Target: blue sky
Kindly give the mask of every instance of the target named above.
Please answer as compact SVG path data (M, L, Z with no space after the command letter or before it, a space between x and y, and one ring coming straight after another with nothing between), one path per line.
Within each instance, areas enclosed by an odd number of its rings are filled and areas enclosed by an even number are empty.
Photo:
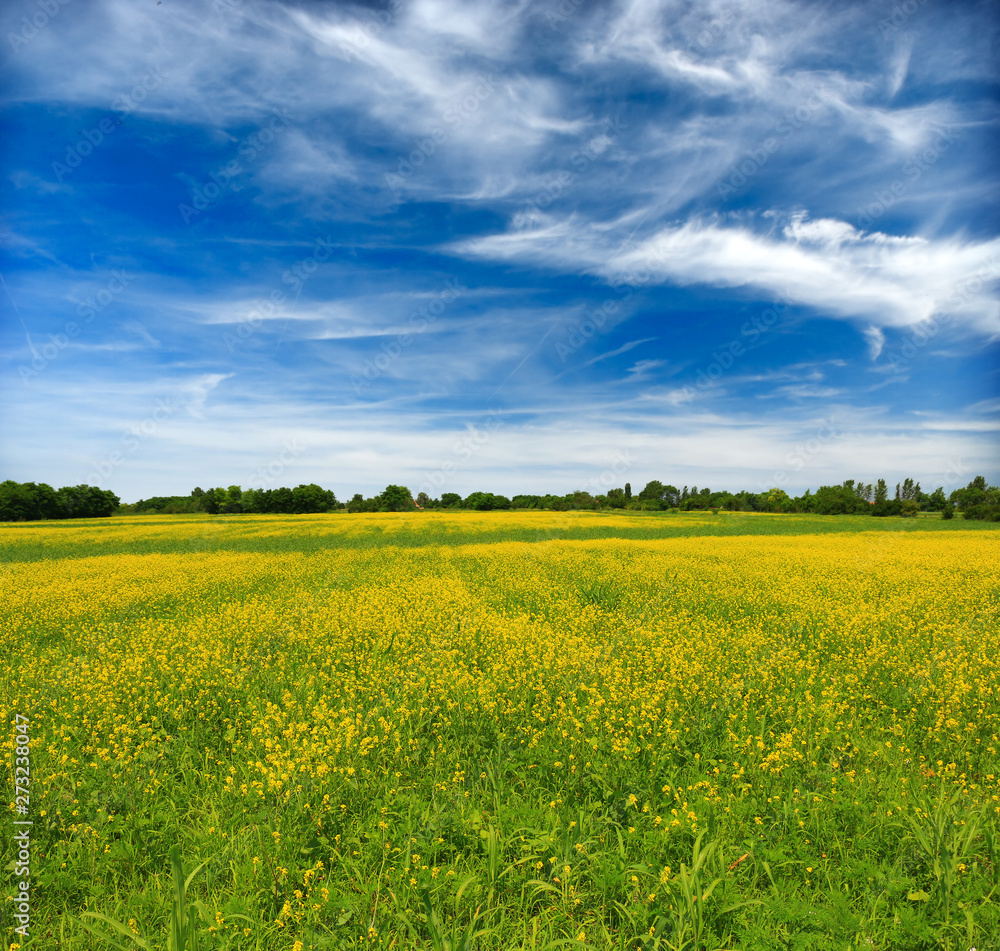
M1000 238L998 234L998 20L995 5L912 0L864 3L395 0L369 4L240 0L16 0L3 6L2 119L2 478L109 487L127 501L217 484L268 487L316 481L344 497L398 483L429 491L563 492L650 481L734 489L780 485L792 492L840 480L916 477L925 488L962 486L978 473L1000 482Z

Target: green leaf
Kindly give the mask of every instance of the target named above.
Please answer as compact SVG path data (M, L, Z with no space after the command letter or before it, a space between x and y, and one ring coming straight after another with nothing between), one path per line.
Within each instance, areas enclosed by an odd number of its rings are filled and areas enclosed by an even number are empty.
M930 895L923 891L910 891L907 896L908 900L913 901L927 901L930 899Z
M98 919L131 940L136 945L144 951L153 951L149 943L133 934L127 926L102 914L94 912L83 912L84 916ZM129 948L122 944L93 925L80 919L75 919L71 917L87 931L104 941L123 951L134 951L134 947Z

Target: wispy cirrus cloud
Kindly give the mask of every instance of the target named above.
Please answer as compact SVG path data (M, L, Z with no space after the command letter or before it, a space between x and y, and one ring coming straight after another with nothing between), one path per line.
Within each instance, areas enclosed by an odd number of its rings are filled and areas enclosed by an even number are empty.
M52 479L143 410L143 393L179 407L109 478L127 493L161 493L160 477L229 484L275 455L267 443L285 429L317 449L296 459L297 473L343 472L347 491L377 489L388 471L419 475L451 437L492 406L508 414L502 433L467 478L481 488L557 489L580 468L631 445L642 477L739 485L739 459L765 476L823 414L845 420L845 437L825 444L822 467L792 474L798 487L880 466L888 450L931 484L941 453L961 454L1000 478L994 434L998 308L996 21L986 7L929 0L897 23L878 5L646 0L561 4L527 0L310 3L269 0L173 0L159 4L99 0L69 5L7 59L1 100L5 107L3 275L8 286L0 370L5 399L23 425L4 460L15 477ZM20 29L17 5L0 11L0 27ZM443 303L449 279L464 289Z
M799 212L777 233L762 234L746 226L697 220L663 228L638 241L629 240L628 219L622 224L587 226L576 220L553 221L545 228L509 232L466 240L455 245L456 252L492 259L541 261L554 268L577 268L613 280L641 271L651 272L657 279L683 285L699 283L720 287L752 287L766 294L782 293L794 301L842 318L876 321L887 326L905 327L925 321L946 309L975 332L989 336L1000 333L1000 305L991 291L1000 275L1000 239L969 243L955 239L935 240L861 232L846 222L829 219L811 220ZM962 290L962 284L979 275L977 290Z

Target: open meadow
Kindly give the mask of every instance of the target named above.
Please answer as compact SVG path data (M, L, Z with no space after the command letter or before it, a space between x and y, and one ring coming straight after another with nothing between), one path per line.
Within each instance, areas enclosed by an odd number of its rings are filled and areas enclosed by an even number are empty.
M266 951L355 948L514 949L571 946L601 949L984 949L1000 947L1000 526L956 520L692 513L416 512L399 514L287 516L161 516L0 525L3 597L0 654L4 819L3 948L110 949L95 928L125 947L173 948ZM30 827L30 939L14 933L14 833ZM30 806L17 813L14 761L30 748ZM191 881L174 887L171 851Z

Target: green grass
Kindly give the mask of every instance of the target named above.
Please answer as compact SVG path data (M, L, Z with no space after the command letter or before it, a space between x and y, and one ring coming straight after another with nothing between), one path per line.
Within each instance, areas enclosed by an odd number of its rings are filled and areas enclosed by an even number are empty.
M436 951L547 948L952 951L1000 949L997 719L1000 693L959 694L949 666L959 654L995 672L996 656L975 646L997 641L997 526L960 521L722 514L600 516L542 512L531 525L464 515L223 517L167 516L2 527L10 593L60 580L45 599L1 614L0 712L10 716L28 701L34 727L33 930L23 949L144 948L148 951L432 948ZM259 782L272 741L297 765L309 763L308 730L356 728L356 737L376 737L386 716L403 752L380 745L350 773L303 773L276 790L238 797L229 789ZM649 655L649 631L686 631L696 631L682 654L693 666L709 655L713 666L678 681L649 729L672 717L679 732L669 741L656 741L630 705L664 667ZM850 681L842 632L847 581L858 585L857 611L873 611L872 663L839 717L810 720L810 698ZM859 554L816 573L778 555L791 580L756 575L754 539L834 533ZM93 557L137 554L178 574L173 590L151 581L83 603L73 600ZM634 742L627 757L616 750L613 731L593 730L594 748L560 737L560 701L580 710L614 682L629 685L615 711ZM907 548L912 531L965 540L967 561L942 563L940 587ZM769 771L737 732L775 748L782 737L801 738L805 754L784 772ZM646 568L644 549L560 544L601 539L677 540L663 571ZM524 678L504 680L498 647L506 621L523 629ZM764 624L774 637L765 644L731 638L722 653L711 654L711 631ZM313 637L353 612L365 618L328 645ZM479 685L489 682L509 698L506 714L485 710ZM541 660L546 629L558 647L578 635L592 645ZM125 768L100 752L131 734L135 737ZM733 550L683 545L704 536L747 540ZM653 817L698 814L668 837ZM423 574L450 580L434 593L413 580ZM899 642L919 655L878 654L881 645ZM516 543L494 559L482 545ZM15 938L6 917L0 926L5 949ZM128 664L142 677L131 696ZM12 799L8 769L0 790Z
M997 531L994 523L943 519L931 512L912 519L859 516L710 512L670 513L634 512L532 512L538 527L522 526L523 512L495 513L496 524L486 527L480 524L482 513L431 512L401 516L336 514L303 516L187 515L122 516L109 519L52 521L43 523L53 537L37 540L37 523L7 523L0 534L0 563L119 554L179 553L222 551L311 552L339 549L375 548L388 544L399 547L456 546L510 541L585 540L608 538L644 540L709 536L787 535L866 532L890 536L911 531ZM364 530L347 533L323 531L322 525L364 526ZM93 529L127 526L127 533L104 534ZM315 530L284 532L284 526L313 526ZM473 521L470 527L462 524L463 516ZM601 521L630 523L602 525Z

